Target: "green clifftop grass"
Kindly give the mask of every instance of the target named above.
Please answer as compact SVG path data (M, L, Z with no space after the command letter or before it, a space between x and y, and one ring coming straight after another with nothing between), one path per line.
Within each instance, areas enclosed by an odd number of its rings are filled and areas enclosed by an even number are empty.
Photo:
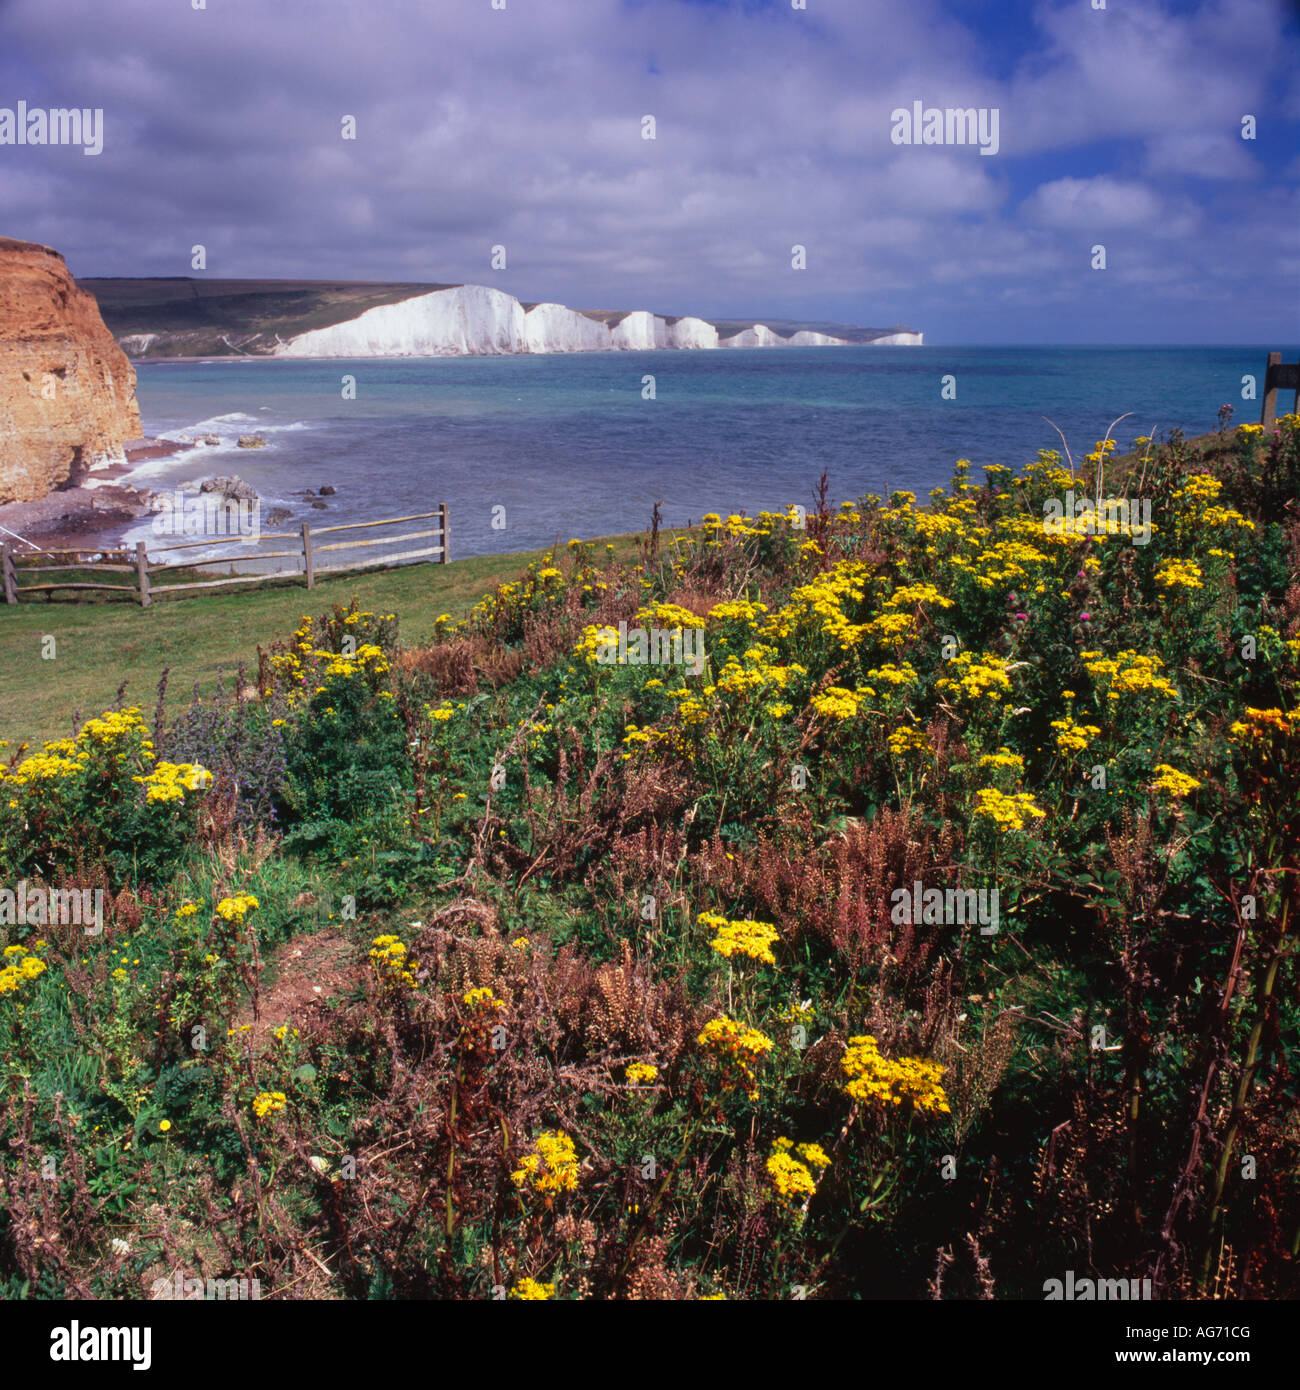
M33 743L65 734L75 709L87 717L112 706L117 689L125 680L129 701L149 710L161 671L168 666L172 700L187 701L196 682L205 696L215 689L221 668L228 688L240 660L256 675L257 647L292 632L302 616L356 596L363 606L397 614L404 632L414 638L431 633L438 615L462 618L482 595L544 553L537 551L468 558L445 565L422 564L375 572L323 577L310 592L300 582L156 601L148 611L131 602L25 602L0 609L0 739ZM637 547L633 536L601 538L614 544L620 559L630 556ZM57 655L48 662L41 657L43 638L53 636Z

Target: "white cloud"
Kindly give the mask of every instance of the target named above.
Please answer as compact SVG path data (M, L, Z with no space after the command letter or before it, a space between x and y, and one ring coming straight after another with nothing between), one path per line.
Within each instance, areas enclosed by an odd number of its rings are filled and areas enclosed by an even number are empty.
M1189 175L1200 179L1245 181L1257 179L1263 171L1250 152L1250 146L1234 131L1201 131L1173 132L1153 136L1147 145L1145 167L1153 175Z
M1279 301L1230 261L1234 244L1276 274L1294 207L1276 191L1285 170L1268 166L1236 136L1245 110L1278 124L1295 53L1269 0L1216 0L1172 14L1154 0L1128 0L1099 12L1079 0L1044 3L1015 63L983 48L979 17L963 24L938 0L816 0L808 11L688 5L675 0L550 0L493 11L485 0L453 5L443 0L214 0L205 12L155 0L13 0L0 6L0 100L105 106L108 144L102 158L55 159L70 152L0 149L0 234L38 237L64 249L78 274L189 274L189 246L205 242L212 274L489 282L520 295L589 306L915 323L967 300L969 322L996 303L1066 303L1079 294L1075 240L1124 233L1126 276L1166 267L1205 287L1207 322L1226 304L1240 320ZM890 111L912 103L1000 108L1001 154L890 144ZM507 244L510 271L489 271L490 246ZM808 271L790 271L791 243L808 246ZM339 117L357 115L358 141L339 140ZM659 139L640 139L640 117L655 114ZM1134 321L1149 325L1157 301L1132 305Z
M1152 226L1162 214L1162 202L1146 185L1102 175L1086 179L1066 177L1041 185L1022 204L1021 211L1028 220L1042 226L1075 229L1083 236L1110 229Z

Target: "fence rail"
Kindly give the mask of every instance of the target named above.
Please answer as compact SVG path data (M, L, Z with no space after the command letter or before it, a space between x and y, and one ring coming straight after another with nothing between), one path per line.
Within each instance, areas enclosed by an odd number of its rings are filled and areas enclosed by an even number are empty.
M1271 429L1276 420L1277 392L1281 390L1290 390L1294 392L1293 410L1300 414L1300 364L1283 364L1281 352L1272 352L1267 356L1261 412L1261 423L1265 429Z
M35 549L22 553L8 541L0 547L0 573L6 605L39 593L87 590L133 594L143 608L149 608L155 596L298 576L310 590L321 575L387 567L420 559L446 564L449 557L449 511L445 502L435 511L372 521L336 524L314 530L304 521L299 532L263 533L242 554L159 562L150 558L145 541L136 542L133 552L125 548ZM281 559L296 559L296 566L254 571L214 579L159 582L154 577L174 573L190 574L204 566L248 564ZM316 536L403 524L437 518L437 526L385 537L317 543ZM352 551L434 539L434 544L345 563L317 565L316 556L326 552ZM134 584L106 583L82 579L31 584L19 580L28 575L70 573L134 575ZM218 545L228 547L239 537L182 542L155 548L154 557ZM260 550L264 542L296 541L293 549Z

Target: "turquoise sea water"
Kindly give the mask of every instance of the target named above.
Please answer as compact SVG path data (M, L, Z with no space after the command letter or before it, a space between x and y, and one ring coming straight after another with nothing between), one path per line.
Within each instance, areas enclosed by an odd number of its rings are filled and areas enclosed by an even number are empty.
M1020 465L1061 442L1045 416L1062 429L1078 461L1117 417L1129 413L1114 432L1123 448L1137 435L1211 430L1220 404L1233 403L1236 423L1259 419L1259 403L1241 400L1243 375L1261 379L1269 344L1258 348L863 348L731 350L313 362L261 361L140 363L138 394L147 434L218 433L224 445L143 466L126 481L161 489L195 478L235 472L258 489L264 507L282 505L316 525L429 511L445 500L451 508L453 558L639 529L660 500L666 525L696 521L704 514L808 504L823 469L834 500L947 485L955 459L970 458L975 480L982 464ZM328 483L337 489L324 510L312 510L301 494ZM237 434L263 431L271 447L253 452L234 447ZM941 379L955 377L956 399L941 399ZM356 379L356 400L343 400L343 376ZM655 399L643 399L644 377L654 376ZM491 526L496 507L504 507L505 529Z

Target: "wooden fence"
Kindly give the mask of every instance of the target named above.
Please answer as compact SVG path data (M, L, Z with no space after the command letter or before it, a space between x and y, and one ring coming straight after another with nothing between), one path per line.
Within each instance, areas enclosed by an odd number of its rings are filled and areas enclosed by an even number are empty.
M1261 414L1261 423L1266 430L1272 427L1276 419L1276 401L1278 389L1295 391L1294 410L1300 413L1300 364L1282 364L1281 352L1271 352L1267 358Z
M381 520L312 528L304 521L299 532L262 533L253 546L241 541L241 554L155 563L145 542L137 542L133 550L75 549L20 551L7 542L0 549L0 564L5 602L11 605L38 593L83 590L127 593L136 598L142 607L149 608L154 596L240 584L257 583L269 578L302 575L309 590L322 575L390 566L435 556L438 563L448 563L448 508L444 502L437 511ZM177 572L188 573L205 566L220 565L231 567L287 558L298 561L294 566L266 569L209 580L160 581L155 577ZM435 543L421 548L354 561L319 565L317 556L435 538ZM437 524L431 528L369 539L319 542L322 536L437 518ZM227 536L216 539L180 542L154 550L155 557L217 546L229 547L240 538ZM67 573L90 573L94 578L21 584L22 576ZM262 542L295 542L293 549L261 550ZM100 574L133 576L128 582L97 582Z

